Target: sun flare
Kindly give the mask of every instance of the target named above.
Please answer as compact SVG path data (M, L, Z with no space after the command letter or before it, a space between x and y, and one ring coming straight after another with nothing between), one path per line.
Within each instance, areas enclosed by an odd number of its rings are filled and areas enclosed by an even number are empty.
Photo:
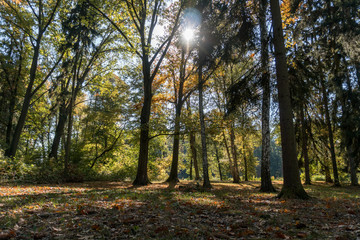
M194 30L195 29L188 28L186 29L185 29L183 33L183 37L186 42L189 42L193 40L195 35Z

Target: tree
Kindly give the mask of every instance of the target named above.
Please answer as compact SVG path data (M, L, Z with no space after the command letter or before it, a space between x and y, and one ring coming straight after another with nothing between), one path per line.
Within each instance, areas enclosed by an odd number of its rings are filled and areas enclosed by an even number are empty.
M109 33L108 28L102 29L96 26L99 21L87 2L82 2L74 7L67 16L67 19L63 21L62 25L65 37L65 43L60 47L66 50L69 56L62 61L62 71L57 78L58 84L60 87L60 93L58 93L58 99L57 103L59 111L58 115L58 119L49 157L57 159L59 144L64 132L66 121L70 124L72 120L72 112L77 98L92 70L104 51L105 47L111 42L111 33ZM67 159L69 156L69 149L65 147ZM100 42L95 44L95 38L99 38ZM71 145L67 144L68 148Z
M192 165L194 166L195 174L195 180L200 180L199 168L198 164L197 151L196 142L196 138L195 133L194 126L188 126L190 125L189 123L187 128L189 133L189 141L191 153L191 157L190 174L190 180L192 176ZM187 117L191 119L192 117L191 106L190 101L190 97L189 97L186 103L187 105L187 110L188 114Z
M147 172L149 147L149 124L151 111L152 95L153 97L152 86L154 79L158 72L161 64L165 56L177 29L181 11L183 6L182 1L175 11L174 21L169 24L172 28L167 38L155 49L153 49L152 41L154 36L154 30L162 13L164 3L162 0L148 1L129 1L125 1L128 16L127 16L133 30L136 34L140 43L138 45L134 40L132 43L133 36L129 36L123 27L118 23L111 19L94 4L90 4L97 10L107 19L122 36L124 40L128 45L131 51L133 51L140 60L142 65L143 89L143 100L140 117L140 143L137 173L133 185L146 185L150 183Z
M308 135L307 130L308 128L306 122L304 111L306 111L306 108L304 103L304 107L302 107L300 111L301 131L301 136L302 152L304 161L305 175L305 184L307 185L311 185L310 171L310 167L308 151Z
M266 21L266 15L268 7L268 0L260 0L259 17L261 48L261 62L262 74L261 79L263 95L262 98L262 112L261 116L262 128L262 141L261 164L261 184L260 191L265 192L274 192L275 190L273 186L271 181L270 166L270 82L269 61L268 44L269 40L268 35Z
M27 34L33 47L33 52L29 74L28 84L22 105L21 112L14 131L12 140L5 153L6 157L14 157L18 148L21 134L25 124L26 119L32 98L37 91L43 86L48 79L63 56L63 52L48 73L38 85L34 89L34 84L37 77L37 72L41 46L43 38L49 26L53 21L61 1L57 0L55 1L50 1L50 3L45 5L42 1L27 1L28 9L33 16L36 23L37 30L33 33L31 27L24 25L25 26L18 25L19 28ZM26 22L23 15L18 12L24 10L10 1L3 1L7 6L15 12L13 14L17 15L22 23ZM37 13L35 12L35 8L37 8Z
M0 95L1 117L1 132L5 139L1 139L1 145L3 149L8 148L11 142L13 131L15 114L17 109L17 105L19 100L19 92L21 95L23 88L20 79L21 81L28 70L26 63L28 55L28 44L26 37L26 35L17 29L16 25L13 25L11 21L17 21L13 20L9 21L5 20L5 22L1 27L1 37L2 35L0 60L1 68L1 91ZM5 8L2 15L6 15L7 12ZM14 15L13 18L17 18Z
M301 183L297 159L295 137L293 122L293 117L290 94L290 89L284 41L281 16L279 2L276 0L271 0L270 3L274 35L274 44L275 52L276 70L278 94L280 118L281 138L283 165L284 182L282 189L278 196L280 198L298 198L305 199L309 198Z
M180 123L182 108L184 104L190 96L196 89L196 84L190 82L192 76L194 72L193 68L187 70L187 63L191 55L188 49L185 49L184 43L179 43L183 45L178 51L172 52L172 56L169 57L170 65L167 69L171 74L170 79L172 79L172 84L174 88L175 119L174 128L173 149L172 160L169 178L165 181L170 182L178 182L178 169L179 153L180 131ZM176 57L179 52L180 51L181 58L179 63L176 62ZM179 67L178 74L177 78L177 72L173 71L172 66ZM194 164L197 163L195 153L193 153L195 157L194 160ZM197 168L195 165L195 172ZM189 45L189 42L186 44ZM192 139L189 141L193 141ZM181 41L181 39L178 40ZM189 46L186 47L189 48Z

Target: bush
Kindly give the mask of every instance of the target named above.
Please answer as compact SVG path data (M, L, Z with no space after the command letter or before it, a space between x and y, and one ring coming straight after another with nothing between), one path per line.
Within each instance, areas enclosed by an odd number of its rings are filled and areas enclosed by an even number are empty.
M35 171L36 167L34 164L27 164L25 163L23 158L9 158L4 156L2 151L0 154L0 174L1 176L0 181L4 182L5 181L20 181L25 180L26 176L30 175Z

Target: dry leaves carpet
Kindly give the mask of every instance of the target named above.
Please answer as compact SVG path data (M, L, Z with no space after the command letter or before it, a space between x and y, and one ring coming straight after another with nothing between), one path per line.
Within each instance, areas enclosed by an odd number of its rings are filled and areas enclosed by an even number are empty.
M307 192L314 198L310 200L276 200L276 194L259 193L259 182L244 182L240 184L222 183L213 183L213 189L205 191L198 187L192 182L182 182L174 188L162 183L154 183L148 186L136 188L131 187L131 183L121 182L89 182L85 183L52 185L16 185L4 184L0 185L0 239L338 239L360 239L360 188L352 187L343 187L335 188L328 185L317 183L306 187ZM278 189L282 186L277 184Z

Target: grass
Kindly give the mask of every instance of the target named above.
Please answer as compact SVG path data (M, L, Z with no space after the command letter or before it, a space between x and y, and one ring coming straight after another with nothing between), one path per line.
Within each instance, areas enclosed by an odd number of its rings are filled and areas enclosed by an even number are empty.
M259 182L243 182L239 184L214 182L213 189L206 191L198 187L192 182L185 181L172 188L163 183L155 183L148 186L135 188L128 182L95 182L55 185L16 185L6 184L0 185L0 239L355 239L360 238L360 188L346 186L337 188L318 182L304 188L313 198L309 200L286 200L276 199L276 193L259 193ZM275 180L275 185L279 190L282 183Z

